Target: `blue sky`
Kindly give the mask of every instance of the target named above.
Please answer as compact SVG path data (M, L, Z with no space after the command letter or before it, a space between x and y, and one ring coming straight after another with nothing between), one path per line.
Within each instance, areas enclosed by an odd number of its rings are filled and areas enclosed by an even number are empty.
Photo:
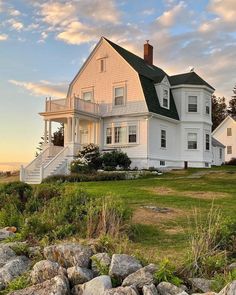
M31 160L34 156L36 146L43 132L43 121L37 113L44 109L44 101L46 96L59 97L65 97L67 86L102 35L123 46L141 56L143 44L147 38L154 47L154 56L155 64L161 67L169 74L187 72L191 67L216 88L216 95L230 97L236 81L236 0L191 0L187 1L171 0L116 0L56 0L52 1L36 0L0 0L0 134L1 138L0 153L0 162L26 162Z

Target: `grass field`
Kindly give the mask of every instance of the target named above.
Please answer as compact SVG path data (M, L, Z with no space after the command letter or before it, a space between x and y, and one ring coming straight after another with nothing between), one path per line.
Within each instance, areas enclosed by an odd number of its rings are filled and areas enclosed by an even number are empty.
M176 262L181 261L186 251L188 237L188 233L192 230L192 222L194 211L197 208L204 218L214 202L215 207L220 208L222 214L226 217L236 218L236 167L228 167L208 169L193 169L174 171L166 173L162 176L144 179L124 181L80 183L74 184L65 184L71 186L79 186L94 195L111 195L115 198L119 195L134 211L133 219L132 221L136 226L137 235L133 244L129 246L131 251L141 251L147 258L155 256L169 257ZM142 208L147 205L170 208L170 212L166 213L157 213L149 209Z
M228 166L218 168L178 170L165 173L161 176L155 176L143 179L122 181L88 182L80 183L66 183L65 186L76 186L82 188L92 195L97 196L111 195L115 198L119 197L123 199L127 205L133 209L133 215L132 222L135 226L134 242L127 244L127 252L132 253L138 252L143 256L152 261L159 257L168 257L177 264L183 259L188 245L188 235L193 229L192 223L195 208L205 217L214 202L214 207L219 208L225 217L236 218L236 167ZM157 213L142 206L151 206L170 209L168 213ZM5 179L0 179L0 183L18 180L14 178L9 177Z

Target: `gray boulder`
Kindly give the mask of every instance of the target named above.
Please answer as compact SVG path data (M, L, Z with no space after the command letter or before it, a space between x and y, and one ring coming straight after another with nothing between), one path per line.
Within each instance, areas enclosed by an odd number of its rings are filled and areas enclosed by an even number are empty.
M157 269L157 267L153 264L151 264L147 266L142 268L131 274L125 278L122 284L122 286L129 286L134 285L139 289L140 289L145 285L149 285L155 282L154 281L153 275Z
M10 228L2 228L4 229L0 229L0 241L4 240L10 237L15 235L15 233L14 233L10 230L8 229Z
M233 282L226 285L218 294L219 295L235 295L236 293L236 280L233 281Z
M17 291L13 292L7 295L69 295L70 293L69 284L67 278L64 276L57 276L52 279L44 282L40 284L34 285L30 287Z
M217 293L213 292L208 292L204 293L193 293L190 295L219 295Z
M158 295L157 289L156 288L154 284L150 284L152 285L144 285L142 290L143 294L144 295Z
M57 262L52 262L48 260L44 260L37 262L34 266L31 272L31 280L33 284L38 284L51 279L56 276L61 275L66 275L66 270L60 266Z
M231 263L228 267L228 270L231 271L232 271L236 270L236 262Z
M135 258L131 256L124 254L114 254L112 257L111 264L109 270L109 275L116 278L123 279L125 278L132 273L136 272L138 269L142 268L142 266L139 261Z
M132 286L128 286L130 287L120 287L111 289L104 292L103 295L137 295L139 294L136 288Z
M203 292L207 292L211 291L211 286L213 282L213 280L209 280L202 278L190 278L189 280L192 286L192 291L195 292L199 292L197 291Z
M49 246L45 248L44 249L44 255L47 260L49 260L57 262L66 268L71 267L77 265L84 268L88 268L90 262L90 258L93 254L91 248L77 244L78 243L73 243L69 244L62 244Z
M157 289L158 293L161 295L179 295L177 294L185 295L189 295L184 291L183 290L183 289L176 286L168 282L162 282L158 284Z
M7 284L15 278L23 273L28 270L29 266L30 266L30 262L28 258L24 256L19 256L10 260L1 268L0 269L0 290L4 289Z
M8 261L16 257L16 255L14 251L7 245L1 245L0 248L0 268L4 266Z
M71 284L71 285L75 286L76 285L85 283L93 279L93 273L91 270L84 268L82 268L78 266L73 266L75 267L68 268L67 271L68 277Z
M92 263L91 267L95 275L98 275L100 270L99 268L105 268L109 269L110 263L111 263L111 259L108 253L97 253L91 257Z
M72 294L75 295L103 295L105 291L112 288L111 278L109 276L103 275L104 276L99 276L82 285L76 285L72 290Z

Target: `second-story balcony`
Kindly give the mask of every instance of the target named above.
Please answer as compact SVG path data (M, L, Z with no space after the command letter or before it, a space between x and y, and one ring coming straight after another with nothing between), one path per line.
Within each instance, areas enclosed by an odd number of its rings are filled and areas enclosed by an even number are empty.
M62 112L71 111L76 111L80 112L94 115L99 116L100 114L99 104L81 99L76 97L74 97L70 100L66 99L56 99L54 100L50 99L46 99L45 108L45 112L48 113Z

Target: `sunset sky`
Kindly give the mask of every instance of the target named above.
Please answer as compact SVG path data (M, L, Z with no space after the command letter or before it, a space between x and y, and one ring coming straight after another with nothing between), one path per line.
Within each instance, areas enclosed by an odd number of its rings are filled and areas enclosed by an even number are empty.
M187 1L171 0L73 0L69 1L59 0L48 1L38 0L0 0L0 153L0 162L27 162L33 159L36 147L43 132L43 121L37 113L44 110L45 96L60 97L65 97L68 85L102 35L137 54L142 56L143 44L147 38L154 47L154 60L156 65L162 68L169 74L188 72L191 66L216 89L216 95L230 97L236 81L236 0L191 0Z

